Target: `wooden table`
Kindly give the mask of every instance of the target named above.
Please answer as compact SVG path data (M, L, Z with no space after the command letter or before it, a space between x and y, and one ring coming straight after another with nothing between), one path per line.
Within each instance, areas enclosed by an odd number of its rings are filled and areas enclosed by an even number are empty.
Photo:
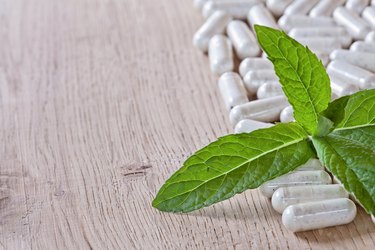
M189 214L175 214L161 213L151 207L151 201L162 184L182 163L191 153L218 137L232 132L226 111L218 95L215 78L210 74L206 57L191 46L192 36L203 20L198 11L193 8L191 0L1 0L0 5L0 136L2 142L0 149L0 248L11 249L244 249L252 248L267 249L308 249L313 248L358 249L373 248L375 244L375 227L361 208L354 222L346 226L295 234L286 231L282 225L280 215L272 210L269 200L259 195L257 190L246 192L220 204Z

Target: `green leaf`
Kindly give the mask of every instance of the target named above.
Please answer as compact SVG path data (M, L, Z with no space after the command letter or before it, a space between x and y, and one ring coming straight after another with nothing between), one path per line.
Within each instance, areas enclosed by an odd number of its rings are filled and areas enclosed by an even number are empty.
M163 211L176 212L187 212L198 209L229 198L248 189L256 188L267 181L289 172L293 170L314 156L314 152L303 128L294 122L286 124L279 124L273 127L259 130L249 133L230 135L220 138L197 152L185 161L183 167L170 177L160 190L153 202L153 206Z
M375 215L375 129L375 125L371 125L366 127L360 127L334 131L330 134L324 137L317 138L313 136L313 143L317 151L318 156L335 177L341 182L348 191L352 193L355 197L362 205L368 213Z
M335 128L341 130L351 128L368 126L375 123L375 89L367 90L361 91L349 96L345 96L334 101L330 104L326 111L322 114L329 119L334 122Z
M317 129L319 118L319 114L326 109L331 98L330 80L321 61L310 50L291 38L284 32L263 26L255 25L255 29L259 43L268 56L269 60L274 64L274 68L289 102L293 107L295 120L304 127L308 133L315 135Z

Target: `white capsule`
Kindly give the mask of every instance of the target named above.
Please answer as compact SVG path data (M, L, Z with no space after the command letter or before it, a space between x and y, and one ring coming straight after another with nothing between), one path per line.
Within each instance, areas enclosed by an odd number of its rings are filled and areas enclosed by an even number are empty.
M289 105L287 100L284 95L274 97L252 101L248 103L236 106L231 111L229 116L231 124L234 126L240 121L245 119L249 119L264 122L274 122L278 120L280 113L282 109Z
M344 26L353 37L355 39L364 39L367 34L371 31L371 29L367 23L361 18L356 14L347 9L347 8L341 6L337 8L336 8L334 12L333 11L333 16L337 23L340 25Z
M288 16L284 15L278 21L279 26L284 30L287 31L287 32L293 28L300 27L337 27L337 25L334 20L330 17L312 17L301 15L292 15Z
M322 201L311 202L292 205L286 208L283 213L282 217L282 221L285 227L289 230L293 232L306 231L308 230L319 229L327 227L347 224L354 220L357 211L354 203L350 200L346 198L341 198L337 199L334 199Z
M211 0L204 4L203 8L202 13L205 18L207 18L214 13L214 12L219 10L224 11L231 15L233 18L238 19L246 19L246 17L251 7L252 7L257 4L261 3L261 1L259 0L227 0L213 1Z
M340 38L336 37L311 37L307 38L303 38L295 39L303 45L308 46L310 50L314 52L314 53L319 52L328 54L334 50L336 49L340 49L342 47L341 43Z
M194 46L204 52L207 52L210 39L215 35L224 33L226 27L229 22L230 22L231 18L229 15L222 11L217 11L206 20L205 22L194 35L193 42Z
M369 5L370 1L371 0L347 0L345 7L355 13L360 14L367 5Z
M274 81L270 82L267 82L263 84L258 88L257 93L257 98L260 99L264 99L276 96L284 95L284 93L282 89L282 87L278 81Z
M375 216L373 215L371 215L372 220L375 225Z
M301 38L305 38L322 37L326 38L329 37L333 37L338 39L343 47L349 47L352 41L351 37L343 27L313 27L311 28L305 27L301 28L294 28L290 30L289 35L297 40Z
M218 75L224 74L222 73L233 71L234 67L232 47L230 40L225 36L223 35L216 35L210 40L209 47L209 59L211 71L215 74Z
M365 42L375 42L375 31L370 31L372 32L369 32L365 38Z
M345 0L321 0L312 8L309 14L311 17L326 16L331 16L335 8L342 5L347 1Z
M335 95L335 96L340 97L347 95L353 94L359 91L359 87L356 84L349 81L348 78L343 77L340 73L339 75L336 71L333 71L329 68L327 71L328 74L330 79L330 83L332 91Z
M292 106L289 106L285 108L281 111L280 116L280 122L285 123L291 122L295 121L294 117L294 113L293 108Z
M312 158L307 161L307 162L296 169L298 171L305 171L320 170L324 170L324 166L321 164L319 160L315 158Z
M364 52L375 53L375 43L371 42L356 41L351 45L350 50L353 51Z
M262 194L266 197L270 198L277 189L283 187L297 186L308 185L312 185L331 184L332 182L331 178L327 172L323 171L316 170L314 171L296 171L276 178L261 185L259 188Z
M284 11L288 5L289 6L293 1L294 0L267 0L266 3L267 8L272 12L272 14L278 17L282 15L283 15Z
M252 27L253 28L255 24L266 26L277 29L279 29L279 28L275 20L275 19L269 10L262 4L258 4L258 5L253 6L248 13L247 18L251 28Z
M276 190L272 196L272 206L277 212L282 213L287 207L291 205L309 202L320 201L339 198L348 198L349 195L346 191L341 185L337 184L321 185L303 186L283 187Z
M247 96L246 89L245 90L241 77L236 73L232 72L228 72L223 74L222 74L218 81L218 84L221 95L227 109L227 110L231 110L234 106L246 103L249 101Z
M244 120L240 120L242 121L238 122L234 129L235 134L240 133L248 133L254 131L258 129L267 128L274 126L274 124L270 123L266 123L253 120L246 119Z
M241 76L244 77L249 71L253 70L264 69L268 69L272 70L273 68L273 64L268 59L262 58L246 58L240 63L239 70Z
M193 3L194 7L200 10L202 9L204 5L208 0L194 0Z
M375 73L375 55L374 53L362 52L357 52L348 50L344 50L340 49L333 51L330 55L330 59L333 60L341 60L357 66Z
M246 89L250 95L256 95L257 92L259 87L263 84L270 81L278 81L278 77L277 76L273 70L265 69L263 70L252 70L247 73L243 79L244 83Z
M232 43L234 48L237 55L241 60L247 57L254 57L260 55L260 49L254 35L249 28L244 22L238 20L234 20L229 23L227 29L227 33Z
M375 28L375 6L370 6L365 8L361 15L362 15L363 19L364 19L373 27L371 28Z
M355 84L361 89L370 89L375 88L375 75L372 73L366 70L354 65L345 62L339 61L331 61L327 68L328 71L331 71L336 73L340 76L347 79L354 84Z
M320 1L318 0L295 0L285 9L284 14L285 15L305 15Z

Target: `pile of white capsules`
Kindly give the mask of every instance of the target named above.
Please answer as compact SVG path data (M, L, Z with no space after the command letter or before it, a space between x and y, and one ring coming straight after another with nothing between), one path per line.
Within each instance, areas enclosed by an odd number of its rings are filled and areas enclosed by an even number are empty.
M201 10L206 20L194 35L193 44L203 52L208 52L211 71L219 77L218 84L225 105L230 113L229 117L236 133L249 132L259 129L273 126L275 122L293 122L293 110L286 99L272 65L261 51L251 27L257 24L284 30L289 35L310 48L327 68L331 83L333 99L356 92L363 89L375 88L375 0L370 4L370 0L213 0L194 0L194 5ZM263 195L272 199L272 207L282 215L282 222L287 229L295 232L322 228L350 223L356 217L356 207L344 188L335 180L333 185L331 177L317 159L312 159L293 172L263 184L260 189ZM234 68L234 51L241 63L238 70Z

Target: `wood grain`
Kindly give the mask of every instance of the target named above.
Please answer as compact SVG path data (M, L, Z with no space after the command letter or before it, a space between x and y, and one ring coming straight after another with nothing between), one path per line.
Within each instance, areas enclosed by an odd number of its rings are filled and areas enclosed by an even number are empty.
M231 132L224 106L219 98L215 80L209 71L206 57L191 46L191 37L203 20L198 11L193 9L191 0L1 0L0 5L0 162L0 248L9 249L254 249L367 249L375 247L375 229L368 216L361 208L354 222L346 226L295 234L286 231L281 224L281 216L273 211L268 200L260 196L257 190L246 192L220 204L189 214L175 214L161 213L151 207L150 203L161 184L177 169L188 155L218 137Z

